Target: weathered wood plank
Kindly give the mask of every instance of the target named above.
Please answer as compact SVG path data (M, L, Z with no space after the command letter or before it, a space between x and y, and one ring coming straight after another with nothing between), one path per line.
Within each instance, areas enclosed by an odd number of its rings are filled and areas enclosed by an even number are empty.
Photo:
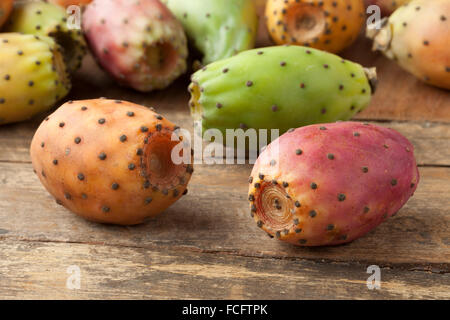
M148 250L137 248L97 245L32 242L21 241L17 242L1 241L0 248L0 296L7 299L187 299L404 299L450 299L450 274L443 275L424 272L409 272L387 269L381 270L381 288L377 290L368 290L367 285L367 265L340 263L317 263L309 261L297 261L191 253L168 250ZM66 286L69 275L66 270L70 266L78 266L80 270L80 290L70 290Z
M145 224L133 227L108 226L87 222L57 205L33 174L30 164L16 163L0 163L0 221L1 237L11 240L24 239L36 241L82 242L149 248L174 247L203 252L219 251L236 255L319 260L324 259L335 261L355 261L413 269L433 269L438 272L450 272L450 182L450 168L421 168L421 181L415 195L397 215L364 237L350 244L336 247L312 248L298 248L270 238L255 225L249 214L247 198L247 179L251 166L198 166L191 182L188 195L182 199L160 216L150 220Z
M438 166L450 166L450 124L426 122L369 122L395 129L410 139L415 147L415 153L417 161L419 165ZM0 127L0 161L17 162L30 162L29 147L35 130L39 124L38 120L34 122ZM179 104L177 109L173 110L173 112L163 113L167 118L181 126L192 131L193 124L188 110L186 110L184 104ZM146 105L157 105L155 100ZM157 110L164 110L162 107ZM161 101L166 101L162 98ZM175 106L171 105L172 109Z

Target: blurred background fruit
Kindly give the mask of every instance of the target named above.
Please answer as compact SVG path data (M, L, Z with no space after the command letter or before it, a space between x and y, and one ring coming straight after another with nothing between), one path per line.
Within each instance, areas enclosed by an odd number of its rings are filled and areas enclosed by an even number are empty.
M49 110L57 101L65 97L71 86L59 47L52 38L42 36L24 35L16 33L0 33L0 124L3 124L26 120L41 112Z
M412 1L410 0L365 0L367 6L372 5L376 5L380 7L382 15L384 16L388 16L398 8L403 5L408 3Z
M13 1L15 0L1 0L0 3L0 27L2 27L4 25L8 18L12 10L13 6Z
M450 0L414 0L407 6L399 7L384 23L383 28L379 30L369 27L367 33L370 38L374 39L373 49L381 51L389 58L394 60L404 69L411 73L419 79L429 84L446 89L450 89Z
M187 42L182 26L165 6L158 0L139 1L132 4L126 0L94 0L86 9L83 15L82 24L85 35L91 49L98 62L119 84L133 88L139 91L147 92L152 90L165 88L186 71L187 65L186 60L188 55Z
M71 5L86 5L93 1L91 0L48 0L48 2L59 5L65 7L67 7Z
M163 0L170 9L182 23L188 37L192 44L203 56L201 64L205 65L214 61L229 57L239 52L253 48L255 45L258 27L258 20L255 6L253 0L235 0L231 1L215 0Z
M6 29L10 32L17 32L29 34L51 36L60 45L64 60L70 73L72 73L76 70L81 67L82 60L86 52L86 44L82 34L81 30L70 30L67 23L67 15L65 9L59 6L41 1L34 1L32 2L18 2L15 6Z
M361 30L365 17L365 9L363 0L325 1L313 0L314 1L294 0L268 0L265 11L267 27L271 37L277 45L290 44L308 46L334 53L336 53L351 45L357 38Z

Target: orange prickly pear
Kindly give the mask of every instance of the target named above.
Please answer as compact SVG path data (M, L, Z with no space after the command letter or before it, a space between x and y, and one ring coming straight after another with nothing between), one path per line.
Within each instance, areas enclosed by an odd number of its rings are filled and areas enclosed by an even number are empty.
M58 203L84 218L98 222L125 225L139 224L145 219L156 215L174 203L187 191L186 187L193 172L192 165L172 162L172 150L180 142L171 138L179 135L178 127L159 114L145 107L119 100L96 99L91 100L67 102L41 124L34 137L31 146L31 156L34 169L45 188L56 198Z

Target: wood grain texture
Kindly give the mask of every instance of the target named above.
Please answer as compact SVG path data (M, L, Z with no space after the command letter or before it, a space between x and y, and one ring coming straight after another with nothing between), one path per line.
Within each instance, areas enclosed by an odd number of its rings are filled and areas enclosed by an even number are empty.
M367 121L367 122L395 129L409 139L415 147L415 154L418 165L435 166L450 166L450 124L443 123L423 122L379 122ZM11 162L30 162L29 151L30 144L35 131L41 122L37 119L32 122L0 127L0 161ZM172 111L165 112L164 108L160 108L158 102L165 104L170 95L168 95L158 101L152 99L146 105L152 106L157 106L157 110L170 120L178 125L191 131L192 134L193 124L188 110L183 104L171 105Z
M55 203L33 174L30 164L0 163L0 227L3 231L0 239L88 243L92 243L149 248L167 247L200 252L219 252L242 256L322 260L349 262L355 261L409 269L432 270L436 272L450 272L450 173L447 168L421 168L421 181L415 195L397 215L362 238L344 246L315 248L299 248L270 238L258 228L250 217L247 196L247 180L251 166L198 166L190 184L188 195L160 215L139 226L125 227L102 225L85 221Z
M450 299L450 275L442 275L423 272L406 272L395 270L381 269L381 288L377 290L369 290L366 285L368 276L366 265L336 263L332 264L307 261L293 261L179 252L168 250L148 250L139 248L57 243L2 241L0 247L0 297L11 299L209 299L357 299ZM78 266L80 270L80 290L67 290L66 283L69 276L66 269L70 266Z

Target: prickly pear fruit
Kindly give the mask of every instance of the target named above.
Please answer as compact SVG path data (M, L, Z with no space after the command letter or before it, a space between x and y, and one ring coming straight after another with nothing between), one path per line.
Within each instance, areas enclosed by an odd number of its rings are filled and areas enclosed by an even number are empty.
M3 25L7 20L13 8L13 0L2 0L0 3L0 27L4 26Z
M427 83L445 89L450 89L450 0L415 0L406 5L399 8L388 19L382 22L383 27L379 30L370 25L367 30L367 35L374 40L373 49L381 51L389 58L397 61L400 66L418 78Z
M39 113L47 110L67 94L71 86L59 47L51 38L28 35L23 35L16 33L1 33L0 39L0 124L4 124L26 120Z
M218 60L230 57L239 52L254 48L258 24L258 20L255 6L252 0L234 0L230 1L214 0L163 0L169 8L177 17L182 24L189 38L197 50L203 54L202 64L205 65Z
M379 6L380 9L383 16L387 16L391 14L398 8L403 5L408 3L412 1L410 0L366 0L367 5L375 5Z
M272 236L293 244L307 246L336 245L352 241L362 236L399 211L416 190L419 179L419 174L413 154L413 147L406 138L393 130L377 126L353 122L340 122L342 123L313 125L297 129L282 136L267 147L257 160L250 176L249 198L252 216L260 227Z
M72 5L76 5L80 6L89 4L93 0L49 0L49 2L54 4L59 5L66 8L67 7Z
M145 107L123 101L99 99L71 102L66 103L41 124L34 137L31 146L31 156L34 168L45 188L56 198L58 203L84 218L98 222L128 225L141 223L145 218L154 216L167 208L181 197L185 192L193 170L190 164L175 164L171 158L172 149L181 142L172 140L173 135L179 133L178 127L157 113Z
M273 40L278 44L291 44L308 46L334 53L339 52L353 43L357 38L363 24L365 17L363 0L326 1L310 0L306 1L292 0L268 0L266 7L266 18L268 30Z
M167 87L186 70L187 46L187 40L181 25L167 8L158 0L137 1L131 2L127 0L95 0L87 7L83 17L83 26L89 45L103 68L108 72L121 84L144 92Z
M233 57L215 62L196 72L192 77L192 82L189 86L191 113L195 120L202 120L203 130L217 128L225 135L227 129L249 128L260 129L278 129L283 133L289 129L316 123L331 122L350 119L354 114L368 106L373 90L370 85L375 83L374 70L366 70L360 65L326 52L299 46L278 46L246 51Z
M67 23L67 15L65 11L62 7L48 3L47 2L18 2L13 11L7 29L11 32L15 32L48 36L54 38L56 42L60 45L63 50L63 57L69 71L71 73L78 69L81 65L83 57L86 53L86 45L82 34L80 30L70 30Z

